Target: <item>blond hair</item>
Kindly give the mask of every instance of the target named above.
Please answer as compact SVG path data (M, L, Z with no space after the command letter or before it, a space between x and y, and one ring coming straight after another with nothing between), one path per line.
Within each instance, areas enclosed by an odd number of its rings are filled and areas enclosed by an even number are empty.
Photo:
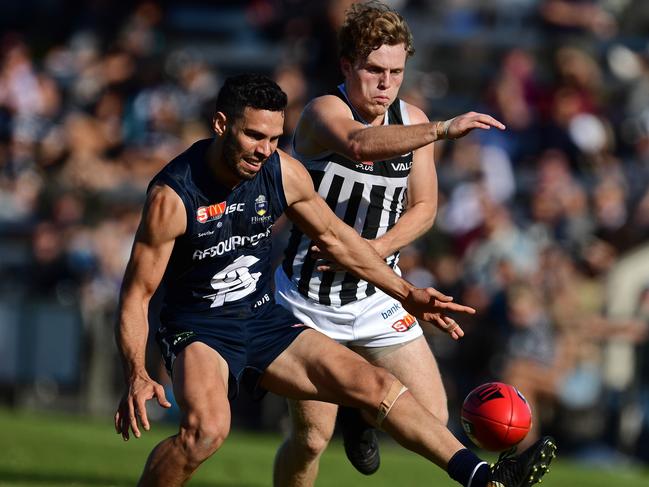
M411 31L402 16L390 7L378 1L373 0L368 2L354 4L347 10L345 18L338 35L340 57L348 59L353 63L366 58L373 51L384 45L394 46L403 43L408 57L412 56L415 51Z

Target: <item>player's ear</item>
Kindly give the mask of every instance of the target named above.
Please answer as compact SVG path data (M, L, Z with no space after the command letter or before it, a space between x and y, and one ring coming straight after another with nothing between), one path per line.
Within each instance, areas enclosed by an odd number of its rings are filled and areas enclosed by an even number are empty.
M342 74L346 77L348 77L351 71L352 67L352 63L348 58L342 57L340 59L340 67Z
M227 127L228 119L225 113L219 111L215 113L212 123L212 127L214 131L217 135L222 136L225 132Z

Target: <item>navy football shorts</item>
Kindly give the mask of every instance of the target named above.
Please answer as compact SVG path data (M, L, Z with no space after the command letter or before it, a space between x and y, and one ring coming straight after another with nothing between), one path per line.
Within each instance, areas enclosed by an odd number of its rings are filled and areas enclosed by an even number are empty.
M228 364L229 370L228 396L231 400L238 394L241 384L256 399L260 399L267 392L259 387L259 382L265 370L293 341L301 332L308 328L283 307L272 302L263 307L262 311L246 319L195 316L180 323L176 322L163 324L156 334L156 339L161 349L167 370L172 378L173 364L175 359L185 347L194 342L202 342L218 352Z

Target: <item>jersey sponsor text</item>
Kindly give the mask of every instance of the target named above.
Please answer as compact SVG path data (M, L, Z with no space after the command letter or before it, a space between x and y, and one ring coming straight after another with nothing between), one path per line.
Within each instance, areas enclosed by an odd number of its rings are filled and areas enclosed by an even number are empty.
M403 318L393 323L392 327L395 331L400 332L405 332L412 328L415 325L416 321L415 317L410 314L406 314Z
M391 316L393 315L401 309L401 304L399 303L394 303L391 307L381 312L381 316L383 319L387 319Z
M219 219L225 214L244 211L245 203L235 203L230 205L226 205L227 201L222 201L222 202L206 206L198 207L196 214L196 218L199 223L205 223Z
M223 255L228 252L233 252L236 248L247 245L256 245L264 238L270 237L271 233L271 229L270 227L264 232L250 236L233 236L224 241L219 242L218 244L203 250L195 250L192 257L193 260L201 260L208 257L215 257Z

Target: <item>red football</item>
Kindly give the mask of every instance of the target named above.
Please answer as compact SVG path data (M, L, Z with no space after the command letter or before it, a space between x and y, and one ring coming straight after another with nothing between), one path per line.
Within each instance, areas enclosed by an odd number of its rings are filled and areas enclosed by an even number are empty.
M504 451L519 443L527 434L531 427L531 409L525 398L514 386L499 382L491 382L479 386L468 394L462 406L461 419L463 429L472 441L479 447L489 451L499 452Z

